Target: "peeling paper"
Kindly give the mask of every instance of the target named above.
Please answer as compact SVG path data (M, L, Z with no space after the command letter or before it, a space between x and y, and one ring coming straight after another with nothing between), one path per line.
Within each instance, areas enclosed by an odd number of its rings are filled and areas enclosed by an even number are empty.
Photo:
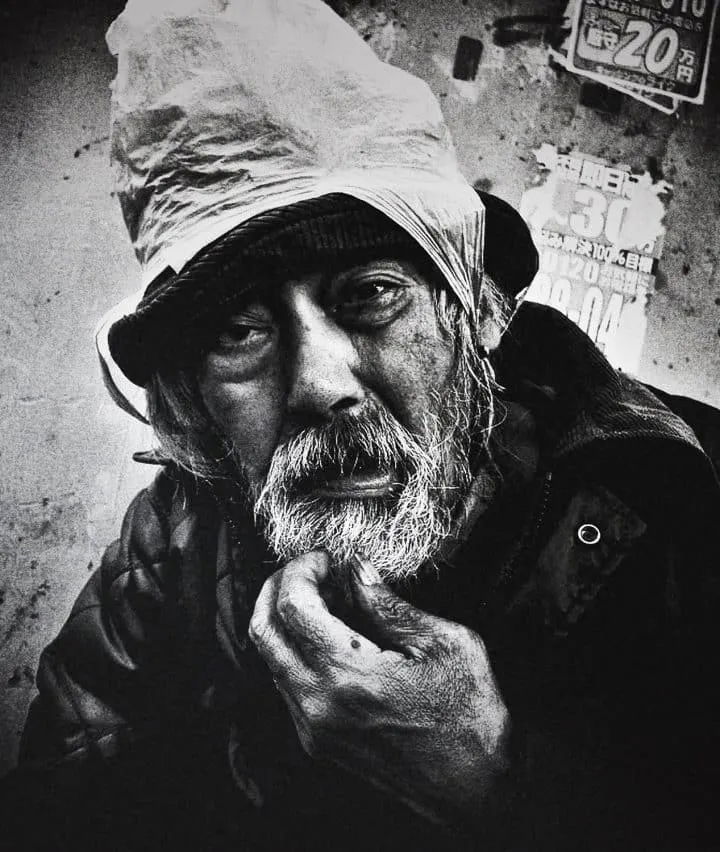
M699 104L704 102L714 25L718 4L718 0L646 0L642 5L624 0L575 0L573 22L567 49L568 65L571 71L583 74L590 71L604 80L610 80L628 88Z
M544 143L534 152L537 168L532 184L523 195L519 209L531 229L540 254L539 272L523 297L553 307L564 313L590 336L614 366L630 373L638 372L647 325L646 309L654 284L665 232L664 219L672 187L667 181L653 181L650 173L635 174L626 166L613 165L602 159L575 152L564 153L551 143Z
M569 55L573 35L572 30L573 23L577 17L577 0L569 0L564 15L568 31L568 35L558 49L549 48L549 54L553 60L572 73L580 75L630 97L667 115L674 114L679 106L679 99L669 94L649 91L645 88L629 85L626 81L616 80L605 74L597 73L587 68L581 70L571 66Z
M642 89L633 89L609 78L589 72L582 72L582 76L628 96L667 115L676 114L680 103L679 99L669 96L648 92ZM567 54L550 48L549 53L552 58L567 70L577 74L581 73L570 69L567 58Z

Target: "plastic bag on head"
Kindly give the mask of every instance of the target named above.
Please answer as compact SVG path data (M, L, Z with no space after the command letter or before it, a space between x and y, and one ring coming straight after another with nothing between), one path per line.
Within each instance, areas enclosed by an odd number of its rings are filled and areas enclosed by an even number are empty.
M118 198L142 272L143 288L168 267L177 272L206 245L261 212L330 193L345 193L373 205L410 234L434 261L465 308L470 311L481 287L484 211L479 198L459 172L450 136L437 101L423 80L381 61L361 37L320 0L132 0L108 30L107 41L119 64L113 87L112 154ZM132 309L132 300L111 314L113 320ZM98 343L103 357L103 338L110 321L101 326Z

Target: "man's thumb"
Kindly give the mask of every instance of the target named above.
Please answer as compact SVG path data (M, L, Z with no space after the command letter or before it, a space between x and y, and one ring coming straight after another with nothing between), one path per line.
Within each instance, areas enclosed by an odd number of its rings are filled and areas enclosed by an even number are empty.
M384 583L376 568L365 557L353 555L350 560L353 597L369 638L381 647L395 650L412 657L425 656L437 640L438 624L439 619L415 607L400 597Z

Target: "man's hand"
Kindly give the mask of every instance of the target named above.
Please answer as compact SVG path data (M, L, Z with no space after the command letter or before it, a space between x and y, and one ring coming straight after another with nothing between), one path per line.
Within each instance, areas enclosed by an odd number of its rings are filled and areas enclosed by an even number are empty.
M416 609L388 589L372 566L358 559L352 567L351 588L365 636L329 612L320 591L328 579L328 556L318 551L297 558L267 580L256 603L249 634L267 664L293 718L301 742L308 755L333 762L361 776L428 817L451 824L473 825L482 821L484 809L508 768L509 717L498 691L481 638L467 628Z

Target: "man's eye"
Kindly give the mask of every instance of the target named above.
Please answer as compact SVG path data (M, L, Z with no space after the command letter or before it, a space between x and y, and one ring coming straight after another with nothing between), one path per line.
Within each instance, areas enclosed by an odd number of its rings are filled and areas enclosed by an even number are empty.
M378 323L390 319L396 310L403 305L408 295L408 288L391 282L369 278L365 280L356 281L344 288L335 298L332 308L333 314L348 322L352 321Z
M342 304L358 304L391 296L395 288L387 284L375 281L366 281L359 283L353 287L343 300Z
M251 351L261 346L271 338L272 332L271 327L245 323L232 323L223 330L218 336L216 346L222 350Z
M339 322L350 328L363 329L381 328L394 320L408 304L411 298L411 289L404 280L395 281L388 276L373 275L346 282L332 301L331 312Z

